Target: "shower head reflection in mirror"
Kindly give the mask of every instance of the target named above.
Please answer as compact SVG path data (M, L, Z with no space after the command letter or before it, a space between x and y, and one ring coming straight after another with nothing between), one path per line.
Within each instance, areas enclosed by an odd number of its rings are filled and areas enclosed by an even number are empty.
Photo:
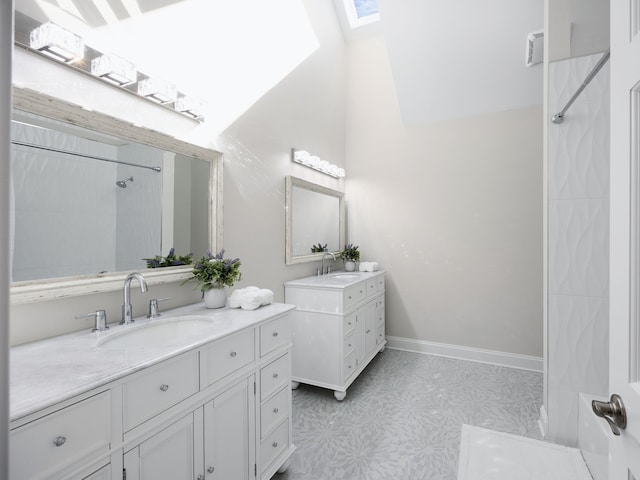
M135 177L131 176L123 180L120 180L116 181L116 185L121 188L127 188L127 183L129 182L133 182Z

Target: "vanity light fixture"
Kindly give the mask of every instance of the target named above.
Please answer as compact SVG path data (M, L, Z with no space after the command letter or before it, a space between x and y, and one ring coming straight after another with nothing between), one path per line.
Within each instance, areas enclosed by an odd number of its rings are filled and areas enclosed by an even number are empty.
M307 152L309 151L292 149L292 161L299 164L303 165L335 178L341 178L345 177L346 173L344 169L330 163L329 162Z
M177 89L173 84L163 79L155 77L152 77L141 80L138 84L138 94L145 97L162 104L168 103L176 101L177 95Z
M137 71L134 64L117 56L108 54L104 54L91 60L91 73L119 86L125 86L133 83L137 81Z
M43 53L54 59L68 63L72 63L83 58L84 54L84 44L81 37L51 22L49 22L39 26L29 33L30 47Z
M201 100L197 98L189 96L179 96L175 102L174 106L175 110L197 120L202 119L203 117L205 107L205 103Z

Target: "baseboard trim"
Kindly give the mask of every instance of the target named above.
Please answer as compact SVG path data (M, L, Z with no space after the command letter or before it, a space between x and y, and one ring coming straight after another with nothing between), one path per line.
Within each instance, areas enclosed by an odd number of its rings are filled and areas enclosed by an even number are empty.
M459 346L392 336L386 336L387 344L387 348L406 351L440 356L520 369L543 373L543 358L530 356Z

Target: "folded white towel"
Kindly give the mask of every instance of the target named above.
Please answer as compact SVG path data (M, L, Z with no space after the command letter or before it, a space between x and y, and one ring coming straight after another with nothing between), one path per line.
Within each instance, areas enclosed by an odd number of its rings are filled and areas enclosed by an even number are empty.
M272 291L268 289L260 289L254 286L250 286L242 289L238 289L233 292L232 293L229 299L229 308L241 308L244 310L254 310L262 305L266 305L272 303L274 295Z
M359 271L364 272L373 272L378 270L378 262L360 262L359 267Z

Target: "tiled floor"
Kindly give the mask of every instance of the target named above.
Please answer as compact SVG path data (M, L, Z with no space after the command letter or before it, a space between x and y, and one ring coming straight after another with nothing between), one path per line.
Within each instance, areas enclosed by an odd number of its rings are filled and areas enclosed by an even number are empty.
M329 390L303 385L293 392L293 441L297 447L287 472L275 476L273 480L432 480L456 480L462 423L537 439L541 438L537 420L543 394L542 374L452 359L386 349L376 357L349 389L344 402L337 402Z

